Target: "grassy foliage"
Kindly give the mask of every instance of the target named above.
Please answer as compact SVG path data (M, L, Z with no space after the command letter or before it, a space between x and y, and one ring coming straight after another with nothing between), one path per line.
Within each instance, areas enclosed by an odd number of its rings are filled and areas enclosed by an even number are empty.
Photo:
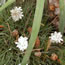
M8 5L3 8L8 7L4 10L1 10L0 8L0 11L2 11L0 14L0 25L3 25L4 27L3 31L0 31L0 65L5 65L3 64L10 65L17 65L23 61L23 65L24 64L24 60L25 61L25 65L28 60L28 64L31 65L65 65L64 63L65 61L64 56L65 58L65 45L63 44L64 45L58 44L60 45L56 44L52 44L50 49L49 49L47 53L43 53L45 49L47 46L47 44L46 44L48 40L48 38L51 32L54 32L56 30L54 26L52 25L51 24L50 19L51 21L51 17L48 15L48 11L47 8L45 7L46 9L45 9L43 14L42 15L42 12L40 12L37 11L38 10L38 6L36 10L36 11L37 13L41 13L38 19L38 15L39 14L35 14L36 2L38 1L34 0L24 0L26 1L22 3L22 1L21 0L18 2L14 3L10 6L8 6ZM34 25L30 41L29 42L29 46L27 50L26 55L23 54L25 53L23 53L16 47L15 42L14 44L15 39L11 34L11 32L15 29L17 29L19 32L19 37L20 35L24 36L24 35L28 37L30 37L30 36L27 30L28 27L32 27L32 23ZM23 10L24 14L24 15L23 19L15 23L10 17L11 16L10 14L10 10L15 6L17 5L17 6L21 6ZM31 53L31 51L36 48L33 48L36 37L38 33L38 35L40 39L40 44L39 48L42 48L41 53L42 53L41 57L37 57L33 54L36 52L33 52ZM59 27L61 32L63 33L64 29L64 24L63 26L64 22L64 14L63 16L62 11L63 13L65 8L62 9L61 7L63 6L62 2L61 1L61 0L60 1L60 6L61 10L60 8L61 12L60 17L60 25ZM59 63L58 61L54 61L50 59L50 57L52 53L56 53L58 55L61 62ZM41 5L41 7L40 11L43 9L42 6L43 8L42 4L40 4L41 1L43 1L42 3L44 3L44 1L45 0L37 0L40 1L39 4L40 5L39 8L40 8ZM41 20L40 16L43 15L43 17L42 18L42 22L39 20ZM29 49L31 49L30 52L29 54ZM41 27L40 28L40 31L39 28L37 26ZM34 13L35 15L35 20L34 17ZM40 23L40 21L41 22L41 26ZM34 18L34 23L33 21ZM37 27L37 31L36 29ZM35 38L33 38L34 36ZM29 55L31 54L31 55L32 56ZM30 56L30 58L28 57ZM37 32L34 32L35 31ZM26 62L25 60L26 59Z

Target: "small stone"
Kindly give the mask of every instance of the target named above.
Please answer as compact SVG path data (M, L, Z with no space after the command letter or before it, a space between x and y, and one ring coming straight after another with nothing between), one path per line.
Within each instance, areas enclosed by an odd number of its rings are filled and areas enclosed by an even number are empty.
M55 61L59 58L58 57L54 52L51 56L51 60Z
M42 56L41 55L41 52L35 52L35 54L34 55L38 57Z

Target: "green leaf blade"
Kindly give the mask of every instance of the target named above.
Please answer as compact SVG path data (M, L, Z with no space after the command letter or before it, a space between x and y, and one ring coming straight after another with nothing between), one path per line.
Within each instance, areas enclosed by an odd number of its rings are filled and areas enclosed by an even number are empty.
M64 0L59 0L60 6L60 19L59 26L59 30L62 34L64 32L65 24L65 13L64 15L65 11L65 4Z
M0 7L0 12L3 10L16 1L17 0L8 0L5 4Z
M33 48L35 44L36 39L39 31L42 18L43 11L44 5L45 0L37 0L36 11L35 10L35 15L33 23L32 32L31 37L29 43L29 45L24 57L21 65L26 65L28 61L31 54Z

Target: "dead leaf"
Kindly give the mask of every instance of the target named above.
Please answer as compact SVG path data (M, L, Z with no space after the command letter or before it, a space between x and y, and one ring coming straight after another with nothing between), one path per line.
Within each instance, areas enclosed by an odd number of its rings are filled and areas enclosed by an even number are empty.
M60 59L57 59L58 62L61 63Z
M2 25L0 25L0 28L4 28L4 26Z
M49 9L51 12L52 10L55 15L59 15L60 13L59 2L59 0L49 0Z
M49 5L49 9L52 11L56 10L55 9L55 6L53 5Z
M0 25L0 31L3 31L4 26L2 25Z
M37 37L35 44L35 48L38 48L40 45L40 40L38 36Z
M35 44L35 48L38 48L40 45L40 40L38 36L37 37ZM32 27L28 27L27 31L28 31L30 35L32 31Z
M12 36L16 38L16 42L17 41L19 37L19 33L18 30L15 29L14 31L13 29Z
M27 31L31 34L32 30L32 27L28 27Z

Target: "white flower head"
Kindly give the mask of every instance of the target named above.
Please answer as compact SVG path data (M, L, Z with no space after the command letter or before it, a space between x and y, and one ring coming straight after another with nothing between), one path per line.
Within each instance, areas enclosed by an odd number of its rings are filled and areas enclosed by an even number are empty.
M17 43L16 41L15 43L20 50L23 51L27 49L28 45L28 40L27 42L28 38L26 37L19 36L21 37L19 38Z
M22 65L20 64L22 63L18 64L18 65Z
M52 32L50 37L49 37L51 42L54 43L61 43L63 41L61 32L56 32L56 30L53 34Z
M4 65L6 65L5 63Z
M26 65L28 65L27 63Z
M20 64L22 63L18 64L18 65L22 65ZM27 63L26 65L28 65Z
M14 9L10 10L12 19L16 22L17 21L20 19L22 19L23 15L23 13L21 7L14 7Z
M12 48L9 48L9 50L12 50Z

